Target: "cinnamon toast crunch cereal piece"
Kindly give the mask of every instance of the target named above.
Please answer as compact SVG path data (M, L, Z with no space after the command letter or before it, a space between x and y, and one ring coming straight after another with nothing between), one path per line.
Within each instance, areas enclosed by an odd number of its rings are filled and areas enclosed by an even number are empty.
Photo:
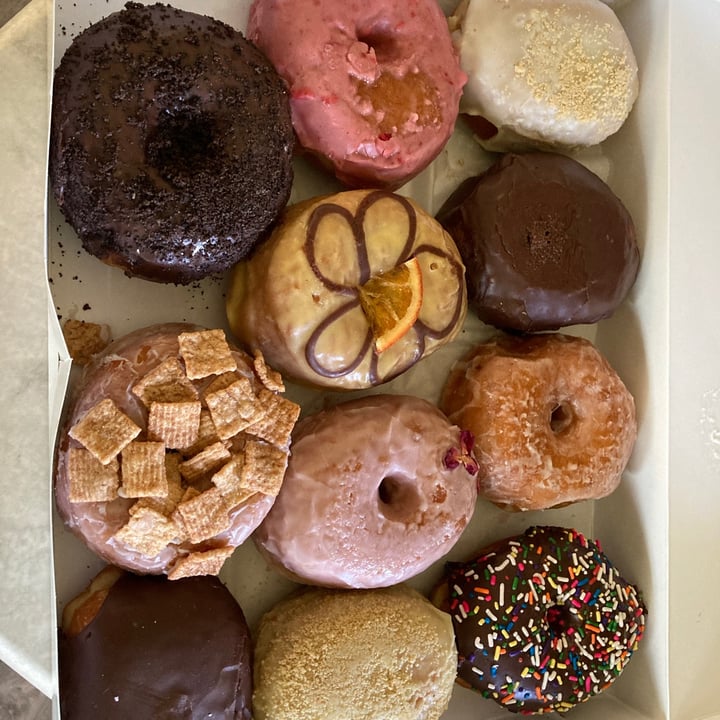
M221 547L205 551L192 553L178 560L168 574L168 580L176 580L186 577L202 575L218 575L220 572L225 561L232 555L234 548L230 547Z
M197 441L200 426L201 404L199 400L178 402L160 402L154 401L150 404L148 420L148 434L153 439L161 440L168 449L178 449L190 446Z
M228 529L230 523L228 503L218 488L214 487L188 500L183 500L176 508L172 517L181 526L192 543L199 543L209 539Z
M258 419L253 423L245 428L245 432L280 447L288 447L290 442L291 434L301 410L300 406L282 396L278 395L263 388L259 391L257 404L261 409Z
M187 376L178 358L172 357L165 360L145 375L133 385L132 391L148 408L153 401L170 402L177 402L197 400L199 396L198 391Z
M238 367L225 337L225 333L219 329L182 333L178 337L180 353L185 363L187 377L191 379L197 379L234 370Z
M181 530L172 519L149 507L139 507L132 512L127 523L114 534L114 539L150 557L156 556L170 543L181 538Z
M69 435L80 443L91 452L101 463L106 464L116 457L122 450L127 445L141 432L141 428L124 413L120 411L111 399L107 398L98 403L89 410L80 421L69 430Z
M235 435L260 419L263 409L256 397L251 384L247 378L240 378L227 387L205 395L205 399L217 432L221 439L227 439Z
M113 460L104 466L90 451L84 448L69 448L68 453L69 495L70 502L101 502L114 500L118 495L118 488L120 483L119 466L117 460Z
M120 496L128 498L153 497L167 497L168 491L168 484L165 460L165 445L161 442L148 442L132 441L121 451L121 485L119 491Z
M217 442L208 446L199 453L179 464L179 470L182 476L191 483L199 480L206 475L217 470L221 466L230 459L231 455L229 451L223 442Z
M107 325L100 324L72 319L68 319L63 326L62 331L68 351L73 361L79 365L84 366L89 363L94 355L102 351L109 344L110 333Z
M273 392L284 392L286 389L281 375L266 364L262 352L257 348L254 353L253 364L253 368L257 376L260 380L264 387Z
M247 442L244 451L244 462L241 469L241 486L247 488L251 488L266 495L275 496L279 493L287 468L288 458L288 453L282 449L268 443L251 440Z

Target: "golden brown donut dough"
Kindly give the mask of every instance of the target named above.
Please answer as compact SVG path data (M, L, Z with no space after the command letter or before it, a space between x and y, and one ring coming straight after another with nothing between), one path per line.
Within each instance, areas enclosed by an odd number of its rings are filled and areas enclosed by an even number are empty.
M555 333L520 337L500 336L478 346L454 367L443 390L440 406L452 421L475 435L474 452L479 465L478 494L496 504L513 510L538 510L607 496L618 486L638 435L634 399L618 375L596 348L586 339Z
M257 637L254 668L255 686L253 704L255 720L433 720L439 718L447 707L456 675L457 655L450 616L436 608L416 591L402 585L378 590L327 590L314 588L283 600L262 618Z

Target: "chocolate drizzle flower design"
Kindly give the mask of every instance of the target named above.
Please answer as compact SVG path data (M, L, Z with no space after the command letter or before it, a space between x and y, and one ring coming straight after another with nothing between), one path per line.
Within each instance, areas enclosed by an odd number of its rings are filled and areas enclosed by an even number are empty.
M412 352L405 351L404 361L385 371L380 367L380 355L375 348L372 328L364 317L360 299L360 288L372 278L417 257L423 269L423 281L442 266L450 269L460 289L464 282L462 265L446 250L418 241L418 218L414 206L404 197L384 191L368 193L354 212L338 204L331 202L319 204L310 215L305 236L304 251L313 274L328 291L342 296L346 299L321 320L311 333L305 349L305 359L315 373L326 378L336 378L352 373L369 357L369 382L374 385L386 381L408 369L426 352L428 341L440 341L448 337L457 327L463 311L463 294L458 292L454 303L441 318L437 318L439 311L424 300L417 319L403 338L404 342L413 344ZM392 253L372 252L367 242L367 229L370 213L379 211L378 203L392 202L407 215L406 236L398 241L399 249ZM355 256L342 267L325 265L318 249L321 224L329 220L339 223L352 237L351 245ZM324 360L320 347L327 333L340 331L344 324L366 327L365 334L357 348L343 364L330 366ZM431 320L440 320L439 325Z

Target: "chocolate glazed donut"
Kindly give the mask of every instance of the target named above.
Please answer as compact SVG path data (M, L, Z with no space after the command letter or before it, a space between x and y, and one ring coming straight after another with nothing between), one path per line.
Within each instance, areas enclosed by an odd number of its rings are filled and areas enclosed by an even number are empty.
M231 27L214 19L159 4L148 6L129 2L124 10L111 15L76 36L55 73L49 167L51 187L62 212L80 238L86 250L108 264L121 267L127 274L164 282L186 283L225 270L250 252L288 201L293 175L291 163L293 136L288 98L284 84L262 53Z
M483 174L468 180L450 197L438 214L438 219L455 240L466 267L469 305L482 321L505 330L527 332L551 330L575 324L590 324L610 316L626 297L637 276L640 257L634 224L626 208L601 179L571 158L550 153L506 154Z
M122 573L108 588L102 572L96 579L99 590L90 602L96 605L83 629L72 628L83 608L75 612L71 621L59 633L60 700L62 720L157 720L161 718L181 718L188 720L203 717L221 718L225 720L251 720L252 670L251 640L243 613L233 597L217 578L205 576L172 581L163 578ZM120 573L112 567L103 572Z

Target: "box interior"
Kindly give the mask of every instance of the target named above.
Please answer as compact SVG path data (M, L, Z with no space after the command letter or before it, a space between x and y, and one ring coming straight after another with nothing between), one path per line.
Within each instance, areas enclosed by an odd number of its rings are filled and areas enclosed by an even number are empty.
M589 160L630 209L638 228L642 254L641 273L630 297L614 317L591 328L574 328L570 331L593 339L624 379L636 398L640 427L638 442L621 487L608 499L540 513L509 514L480 501L472 523L449 557L462 559L485 542L518 532L535 523L568 525L601 540L608 555L624 575L642 588L650 612L646 639L621 678L607 692L572 711L576 720L658 718L669 716L668 646L669 642L668 395L668 348L669 344L667 115L668 93L668 0L633 0L618 12L631 38L641 70L641 94L628 123ZM50 198L48 210L48 269L55 308L62 321L68 317L109 324L115 337L143 325L169 320L191 320L209 326L226 327L220 281L207 280L191 288L166 286L128 278L87 255ZM432 167L401 190L419 200L432 213L458 182L489 164L489 158L460 130ZM249 541L228 562L222 576L254 625L262 612L292 587L267 568ZM103 565L55 519L54 530L57 605L60 610ZM470 318L464 338L380 390L418 394L434 401L451 364L466 348L486 335L488 331ZM98 18L123 6L119 0L100 3L57 4L56 11L55 64L74 34ZM448 720L472 717L483 720L508 717L506 710L458 687L446 716ZM243 29L250 0L198 3L187 0L176 6L203 12ZM293 200L336 188L336 183L299 160ZM426 591L443 570L441 561L410 583ZM294 387L291 392L310 412L325 398ZM64 360L52 400L58 412L70 363Z

